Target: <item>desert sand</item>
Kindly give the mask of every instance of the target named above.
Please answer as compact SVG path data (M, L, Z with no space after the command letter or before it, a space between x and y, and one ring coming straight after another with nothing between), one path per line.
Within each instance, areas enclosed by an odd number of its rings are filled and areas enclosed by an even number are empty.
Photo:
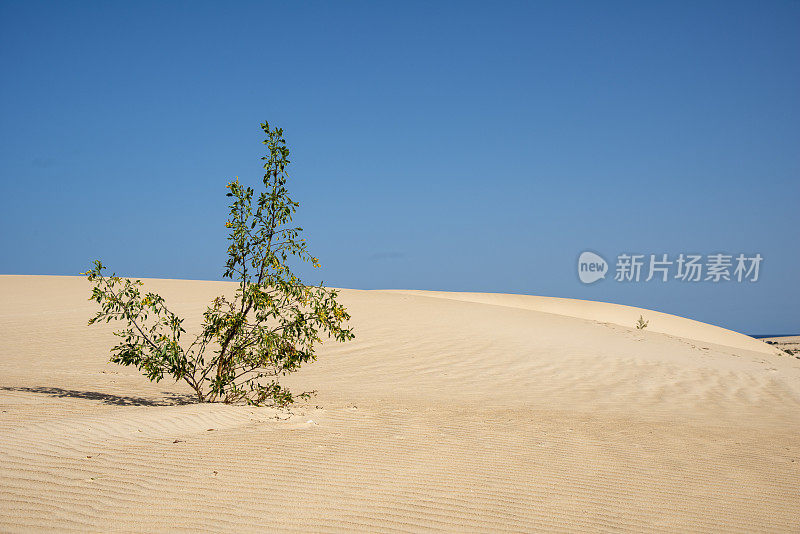
M187 388L168 380L153 385L135 369L107 363L114 325L85 326L97 305L87 300L90 285L80 277L0 276L0 531L172 531L176 530L336 532L459 531L712 531L751 532L800 531L800 360L770 345L721 328L652 311L595 302L516 295L414 291L342 291L357 337L351 343L322 345L318 360L284 381L298 391L315 389L315 398L290 410L193 403ZM230 283L174 280L144 280L147 288L161 293L192 329L212 296L233 290ZM632 328L640 314L651 323L643 332Z
M769 344L791 356L794 356L800 360L800 336L782 336L780 337L773 337L760 339L765 343Z

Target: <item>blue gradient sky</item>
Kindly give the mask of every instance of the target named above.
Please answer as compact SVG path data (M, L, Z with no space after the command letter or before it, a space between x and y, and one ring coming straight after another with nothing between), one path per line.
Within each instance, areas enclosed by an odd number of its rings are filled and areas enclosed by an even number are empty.
M0 3L0 177L2 189L0 274L76 274L98 257L122 275L219 280L225 257L226 180L238 175L244 182L259 180L260 122L266 119L284 128L293 155L291 191L301 204L297 219L322 263L325 283L352 288L408 288L525 293L601 300L653 308L752 333L800 333L800 214L800 3L793 2L429 3L400 2L238 3L6 2ZM576 256L588 248L612 261L618 253L761 253L765 259L758 283L617 283L609 279L584 287L576 276Z

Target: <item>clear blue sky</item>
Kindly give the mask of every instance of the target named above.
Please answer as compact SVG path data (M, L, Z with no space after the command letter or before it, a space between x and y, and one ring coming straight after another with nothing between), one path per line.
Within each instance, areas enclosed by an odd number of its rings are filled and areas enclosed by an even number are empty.
M0 165L1 194L0 274L77 274L98 257L122 275L220 280L225 254L226 180L238 175L243 181L259 180L260 122L266 119L284 128L293 155L291 191L301 204L297 219L322 263L326 284L356 288L407 288L525 293L601 300L653 308L752 333L800 333L800 2L789 2L342 2L260 3L0 2ZM585 287L576 278L576 256L588 248L613 261L618 253L761 253L765 260L757 283L616 283L610 278Z

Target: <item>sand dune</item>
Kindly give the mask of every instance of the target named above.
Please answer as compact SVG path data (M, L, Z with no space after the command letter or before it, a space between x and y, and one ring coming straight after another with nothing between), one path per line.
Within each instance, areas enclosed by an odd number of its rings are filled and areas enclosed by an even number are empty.
M323 346L318 360L287 380L295 388L319 391L311 402L288 413L268 408L193 404L186 388L168 381L152 384L134 370L106 363L112 327L88 328L85 322L94 310L85 280L75 277L0 276L0 531L154 531L193 530L332 532L351 531L700 531L800 531L800 361L764 343L724 329L657 312L609 304L516 295L406 291L342 291L358 336L352 343ZM146 280L194 328L208 299L233 287L221 282ZM640 314L651 321L645 332L631 328Z
M456 300L514 307L629 327L632 327L641 315L648 322L647 331L665 333L678 337L771 354L775 351L761 341L733 331L681 317L645 309L622 305L582 300L509 294L447 292L396 290L401 293L452 299Z

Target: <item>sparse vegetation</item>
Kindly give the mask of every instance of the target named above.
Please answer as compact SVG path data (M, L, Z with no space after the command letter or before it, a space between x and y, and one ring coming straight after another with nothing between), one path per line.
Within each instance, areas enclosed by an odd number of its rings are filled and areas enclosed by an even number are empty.
M648 327L649 321L643 320L643 318L641 314L638 320L635 325L637 330L643 330Z
M232 197L229 217L225 224L229 231L228 256L224 276L239 282L234 297L217 296L205 310L200 333L187 345L182 340L184 320L169 310L160 295L141 291L142 281L104 275L105 266L99 261L84 274L93 285L90 298L102 307L88 323L122 321L126 326L115 334L123 340L111 350L111 361L123 365L134 365L152 381L159 381L166 375L190 385L200 402L245 402L257 405L268 403L287 405L295 400L293 394L279 384L279 377L296 370L304 363L315 359L315 345L322 341L321 334L342 342L352 339L355 334L344 325L350 317L345 308L337 302L337 291L322 286L307 286L287 266L291 257L319 266L319 260L309 253L305 239L299 238L303 228L291 226L292 217L299 204L290 198L286 188L289 151L280 128L271 128L266 122L260 125L266 135L267 155L261 158L264 162L263 190L253 206L254 189L241 184L237 179L228 183L228 197Z

